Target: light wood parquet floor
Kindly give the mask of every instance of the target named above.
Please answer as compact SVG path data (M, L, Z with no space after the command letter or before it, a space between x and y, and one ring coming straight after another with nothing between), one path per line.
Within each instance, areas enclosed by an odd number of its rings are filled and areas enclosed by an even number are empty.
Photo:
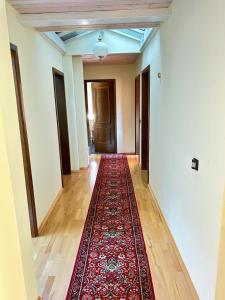
M65 298L81 236L98 168L98 164L100 159L100 155L93 155L90 160L90 168L73 173L65 178L65 185L63 193L61 197L57 202L40 237L33 239L34 257L36 270L36 274L40 296L45 300L64 300ZM137 156L128 156L137 201L147 249L156 297L157 300L194 300L198 299L191 282L176 250L174 242L168 230L163 217L155 202L153 197L146 183L145 174L140 170Z

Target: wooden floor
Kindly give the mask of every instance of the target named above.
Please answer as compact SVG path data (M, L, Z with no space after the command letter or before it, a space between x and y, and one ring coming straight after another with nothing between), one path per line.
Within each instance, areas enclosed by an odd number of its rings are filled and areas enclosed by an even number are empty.
M55 207L41 236L33 240L37 280L40 294L44 300L64 300L71 275L80 239L96 176L98 168L98 164L100 156L94 156L91 157L89 169L74 173L70 176L66 177L66 184L62 195ZM187 300L198 299L194 292L191 282L187 275L176 251L173 240L168 232L167 228L162 216L153 199L147 185L145 176L139 169L137 157L133 156L129 156L129 162L142 225L149 258L154 287L157 300Z

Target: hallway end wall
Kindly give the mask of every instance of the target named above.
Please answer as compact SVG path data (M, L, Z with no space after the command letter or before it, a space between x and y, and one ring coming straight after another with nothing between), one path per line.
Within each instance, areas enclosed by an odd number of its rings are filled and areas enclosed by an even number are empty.
M135 64L131 64L127 65L84 65L84 80L101 79L116 79L116 113L117 135L117 153L135 153L135 101L134 96L135 90L135 86L134 82L135 78Z
M175 0L172 7L172 15L168 21L163 24L140 58L138 66L138 73L150 64L151 70L151 82L150 145L150 183L165 217L200 299L211 300L215 299L217 269L225 173L225 85L225 40L224 36L225 20L223 16L225 9L225 1L217 1L216 7L213 1ZM191 160L196 157L199 161L199 171L197 172L191 169ZM217 25L216 35L213 23ZM162 79L158 78L159 71Z

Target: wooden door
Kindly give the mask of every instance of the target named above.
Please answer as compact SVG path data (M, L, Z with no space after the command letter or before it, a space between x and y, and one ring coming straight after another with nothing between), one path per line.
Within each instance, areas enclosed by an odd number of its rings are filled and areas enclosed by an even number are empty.
M145 170L149 171L149 121L150 93L150 69L148 66L142 73L142 109L141 130L141 135L142 133L141 140L141 166L142 170Z
M64 78L63 73L55 69L53 69L54 86L55 90L56 113L57 117L58 133L59 141L59 145L61 164L61 169L62 175L66 175L71 174L70 154L69 141L68 129L67 114L66 102L65 93Z
M92 84L93 106L93 110L95 117L94 137L95 151L98 153L116 153L116 132L115 128L116 124L115 119L116 114L115 91L115 80L106 80L103 82L93 82Z
M140 149L140 75L138 75L138 76L135 80L135 154L138 155L139 155Z
M28 140L26 124L24 109L23 100L22 87L20 73L18 54L16 45L10 45L11 50L11 54L13 71L16 95L19 124L21 142L23 159L25 179L28 205L30 224L32 238L38 236L38 230L36 214L35 202L33 184L31 165L30 157Z

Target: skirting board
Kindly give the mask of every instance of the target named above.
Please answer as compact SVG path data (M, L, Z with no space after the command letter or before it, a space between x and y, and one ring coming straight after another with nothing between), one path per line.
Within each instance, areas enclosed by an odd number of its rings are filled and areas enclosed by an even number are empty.
M136 155L136 153L134 152L118 152L117 154L131 155Z
M150 185L148 183L148 187L152 197L153 201L153 203L159 211L161 217L165 225L167 231L173 243L173 246L174 250L179 262L184 274L189 285L190 290L194 298L195 299L199 299L199 297L192 282L192 280L183 261L183 260L177 246L175 241L170 230L166 220L162 211L159 205L159 203L156 197L155 196L153 191Z
M42 221L40 225L39 227L38 225L38 233L40 236L43 231L47 223L49 217L53 211L55 207L63 192L63 188L61 188L55 199L51 205L46 215Z

